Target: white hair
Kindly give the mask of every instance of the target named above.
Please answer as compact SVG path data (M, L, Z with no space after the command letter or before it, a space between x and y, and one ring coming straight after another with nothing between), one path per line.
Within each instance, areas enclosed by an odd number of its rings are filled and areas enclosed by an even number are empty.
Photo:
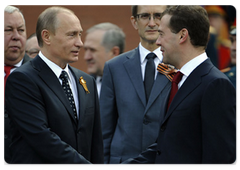
M19 12L23 19L23 20L25 24L25 20L24 17L22 13L19 9L19 8L12 6L6 6L4 10L4 12L11 14L16 11Z

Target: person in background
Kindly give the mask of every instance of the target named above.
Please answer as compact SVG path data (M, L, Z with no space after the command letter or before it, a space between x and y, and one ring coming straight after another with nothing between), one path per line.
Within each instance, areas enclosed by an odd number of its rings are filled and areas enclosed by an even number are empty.
M162 54L159 47L156 45L156 41L159 35L158 30L160 23L160 18L161 14L166 8L166 6L132 6L132 15L130 19L134 28L138 33L140 38L140 42L137 48L122 54L106 62L104 69L102 83L100 102L100 111L102 126L104 145L104 163L120 163L127 159L138 155L157 139L159 124L163 113L159 110L159 104L164 100L170 89L171 82L163 75L157 73L157 65L162 62Z
M100 120L99 107L96 85L94 78L83 72L70 66L69 63L76 62L79 56L79 52L83 45L81 38L83 30L79 20L75 14L69 9L61 7L50 7L43 11L38 18L37 23L36 31L38 42L40 49L39 55L15 71L10 75L6 84L6 99L5 97L6 109L9 114L11 127L13 131L11 148L12 157L10 163L87 163L103 163L103 144Z
M26 27L25 20L23 15L19 9L13 6L7 6L4 10L4 88L5 90L5 85L8 77L14 70L24 64L31 59L29 57L25 52L26 36ZM11 158L11 154L9 148L9 147L11 143L11 135L12 133L10 127L9 121L9 117L8 113L6 109L4 109L4 157L6 162L9 163Z
M25 50L26 54L27 54L32 58L33 58L39 53L40 49L39 45L38 44L36 33L34 33L30 35L27 40Z
M87 64L87 69L88 73L95 77L99 96L100 97L101 84L103 74L103 70L105 62L120 54L124 52L125 44L125 35L123 31L116 25L111 23L105 22L107 23L102 23L95 25L87 30L87 34L85 39L84 46L85 51L84 58Z
M167 8L161 16L161 23L159 29L159 37L156 43L160 46L163 53L163 62L174 66L179 70L173 78L170 94L163 102L159 104L159 109L165 113L164 119L160 122L160 127L157 142L150 147L136 158L130 159L123 163L150 163L173 164L225 164L233 163L236 159L236 91L234 87L227 77L217 68L212 63L205 53L209 35L209 22L206 10L200 6L187 6L181 5Z
M216 48L217 54L217 59L212 60L213 62L217 61L217 68L221 70L221 69L225 68L229 65L230 61L230 42L228 38L229 34L228 25L227 17L228 19L227 6L225 3L206 3L204 6L208 13L209 20L211 27L211 39L209 40L212 40L213 36L215 36L215 40L214 47Z
M231 63L230 67L224 68L226 69L221 70L230 80L233 84L236 89L236 27L234 27L230 32L230 38L229 36L231 43L230 49L231 51Z

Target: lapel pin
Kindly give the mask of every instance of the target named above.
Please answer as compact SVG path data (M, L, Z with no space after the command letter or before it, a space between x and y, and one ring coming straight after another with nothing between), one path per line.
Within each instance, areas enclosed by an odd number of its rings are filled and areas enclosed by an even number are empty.
M80 85L81 84L82 85L87 94L89 94L90 93L87 87L86 81L84 80L82 76L79 78Z

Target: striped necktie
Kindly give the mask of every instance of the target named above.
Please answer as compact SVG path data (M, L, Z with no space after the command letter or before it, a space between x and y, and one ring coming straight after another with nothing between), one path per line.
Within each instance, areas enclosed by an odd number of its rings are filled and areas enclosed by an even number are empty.
M170 66L163 63L159 63L157 69L160 73L165 75L171 82L173 78L177 72L177 70Z

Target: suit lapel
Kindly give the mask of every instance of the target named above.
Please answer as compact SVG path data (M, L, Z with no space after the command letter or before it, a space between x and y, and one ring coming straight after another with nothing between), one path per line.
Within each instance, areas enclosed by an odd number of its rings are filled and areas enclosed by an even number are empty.
M188 77L185 81L184 83L178 91L172 101L168 111L167 112L163 122L165 122L168 118L182 101L195 89L201 84L201 77L207 74L208 74L209 70L213 67L210 60L208 59L201 64L195 69L193 71ZM168 99L166 103L165 107L167 105L168 101ZM166 110L166 107L165 108Z
M147 111L151 106L156 99L160 94L165 87L169 84L171 87L170 83L171 84L169 80L166 77L166 76L160 73L158 73L155 81L152 88L151 94L150 94L146 109L145 110L145 114Z
M79 115L78 128L80 128L80 125L83 123L80 123L84 120L85 104L85 100L86 102L85 98L86 93L79 81L79 78L82 76L78 70L70 66L69 67L69 68L72 72L74 76L77 87L78 94L79 104Z
M70 106L68 99L67 99L65 94L59 81L55 74L53 72L42 59L38 56L37 56L32 60L30 61L35 69L39 70L39 75L40 77L45 83L54 93L59 99L65 107L67 110L69 115L71 116L75 123L77 123L74 117L73 112Z
M139 49L137 47L132 54L132 55L127 56L128 60L124 63L123 63L129 76L136 91L141 101L145 108L146 104L146 100L144 88L142 76L141 72L140 59Z

